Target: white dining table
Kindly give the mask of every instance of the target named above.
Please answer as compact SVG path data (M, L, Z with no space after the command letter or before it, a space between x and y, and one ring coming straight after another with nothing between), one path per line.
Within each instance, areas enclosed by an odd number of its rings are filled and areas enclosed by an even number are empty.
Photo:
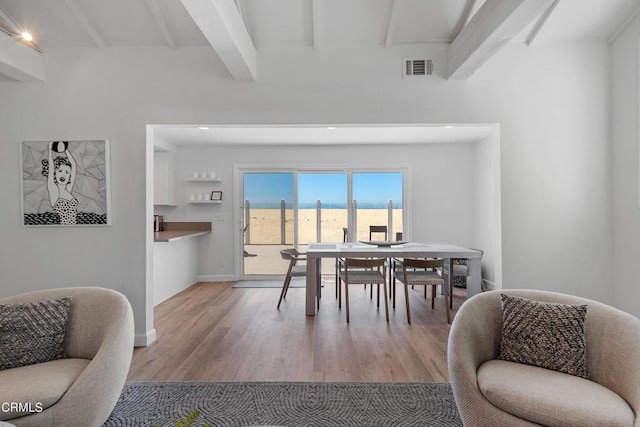
M445 243L426 243L410 242L390 245L386 244L380 246L373 244L358 242L340 243L309 243L306 252L307 261L306 282L306 315L313 317L316 313L317 284L322 280L320 276L321 270L320 264L322 258L343 258L347 257L362 258L370 257L401 258L444 258L446 269L450 268L450 259L466 259L468 271L466 292L468 298L481 292L481 259L482 255L481 251ZM445 288L449 288L449 282Z

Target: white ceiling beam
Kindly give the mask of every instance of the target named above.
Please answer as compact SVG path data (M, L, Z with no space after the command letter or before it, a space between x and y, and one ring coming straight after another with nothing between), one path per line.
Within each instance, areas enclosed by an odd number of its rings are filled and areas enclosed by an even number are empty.
M21 82L36 82L45 80L45 73L44 62L42 54L36 50L26 45L15 38L0 31L0 73Z
M525 42L527 46L531 46L557 6L560 0L555 0L542 14L530 32Z
M323 0L312 0L312 14L313 46L315 50L320 49L323 41Z
M392 3L391 11L387 27L387 32L385 42L385 48L389 48L393 42L393 38L397 25L400 6L400 0L393 0Z
M235 2L246 28L247 32L248 33L251 40L253 41L246 11L244 0L235 0Z
M471 17L473 11L476 4L476 0L467 0L465 7L457 24L455 28L454 28L452 40L456 38L467 24Z
M467 79L506 44L510 40L524 29L530 22L541 14L555 0L486 0L486 1L450 45L448 49L448 75L450 79Z
M65 0L66 3L71 10L75 16L80 22L89 35L96 45L98 47L102 49L109 47L104 38L82 9L81 9L76 0Z
M256 66L256 51L245 26L237 6L233 0L181 0L187 11L192 18L231 74L236 80L251 81L256 80L257 75Z
M21 30L15 20L6 12L1 8L0 9L0 20L4 22L9 28L10 30L16 34L20 34Z
M611 46L624 31L635 19L640 13L640 4L638 4L626 17L622 24L618 26L608 38L606 43Z
M176 43L167 25L165 18L159 5L157 0L145 0L157 25L161 32L168 46L174 49L177 47Z

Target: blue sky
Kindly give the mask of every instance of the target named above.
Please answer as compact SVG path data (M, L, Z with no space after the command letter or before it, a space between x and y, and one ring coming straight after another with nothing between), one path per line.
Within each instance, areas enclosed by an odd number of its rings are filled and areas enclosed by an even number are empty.
M346 204L347 194L347 173L298 173L298 197L301 208L315 206L317 200L321 200L323 205L344 208ZM360 207L386 207L389 199L394 200L394 207L401 207L402 195L402 173L359 173L352 173L353 185L353 197L358 203ZM244 173L244 200L248 199L254 207L279 207L280 200L284 199L288 207L292 207L293 199L293 183L294 175L290 173Z

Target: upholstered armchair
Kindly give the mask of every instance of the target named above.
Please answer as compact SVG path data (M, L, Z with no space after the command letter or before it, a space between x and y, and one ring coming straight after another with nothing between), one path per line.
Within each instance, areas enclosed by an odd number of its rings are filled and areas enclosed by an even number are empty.
M0 402L17 402L31 405L28 411L0 411L0 419L16 426L101 426L111 413L120 395L129 370L133 351L134 333L132 308L125 296L113 290L100 288L67 288L38 291L0 299L0 304L11 304L49 300L71 297L64 343L66 358L35 364L7 369L0 371Z
M640 426L640 319L601 303L577 297L550 292L521 290L489 291L473 297L461 306L452 324L448 344L448 369L456 403L465 426L528 426L541 425L558 426L562 425L599 426ZM503 316L500 293L537 301L564 304L587 304L587 310L584 325L587 379L545 368L498 359L502 338Z

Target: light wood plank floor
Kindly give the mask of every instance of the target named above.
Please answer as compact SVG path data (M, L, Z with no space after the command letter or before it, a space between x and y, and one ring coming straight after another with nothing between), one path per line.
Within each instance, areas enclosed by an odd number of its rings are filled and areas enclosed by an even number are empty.
M377 310L375 295L373 301L360 284L350 286L351 322L346 324L344 305L339 311L333 283L325 285L320 311L316 317L304 315L304 288L291 288L280 309L276 309L280 288L233 288L233 282L199 283L155 307L155 323L158 339L148 347L136 348L128 380L133 381L356 381L379 382L448 382L446 354L449 326L446 321L443 295L437 295L435 309L431 310L431 300L423 298L422 287L409 291L413 324L407 325L403 290L399 285L396 311L390 309L390 323L386 324L383 304ZM464 289L454 289L454 313L464 301Z

